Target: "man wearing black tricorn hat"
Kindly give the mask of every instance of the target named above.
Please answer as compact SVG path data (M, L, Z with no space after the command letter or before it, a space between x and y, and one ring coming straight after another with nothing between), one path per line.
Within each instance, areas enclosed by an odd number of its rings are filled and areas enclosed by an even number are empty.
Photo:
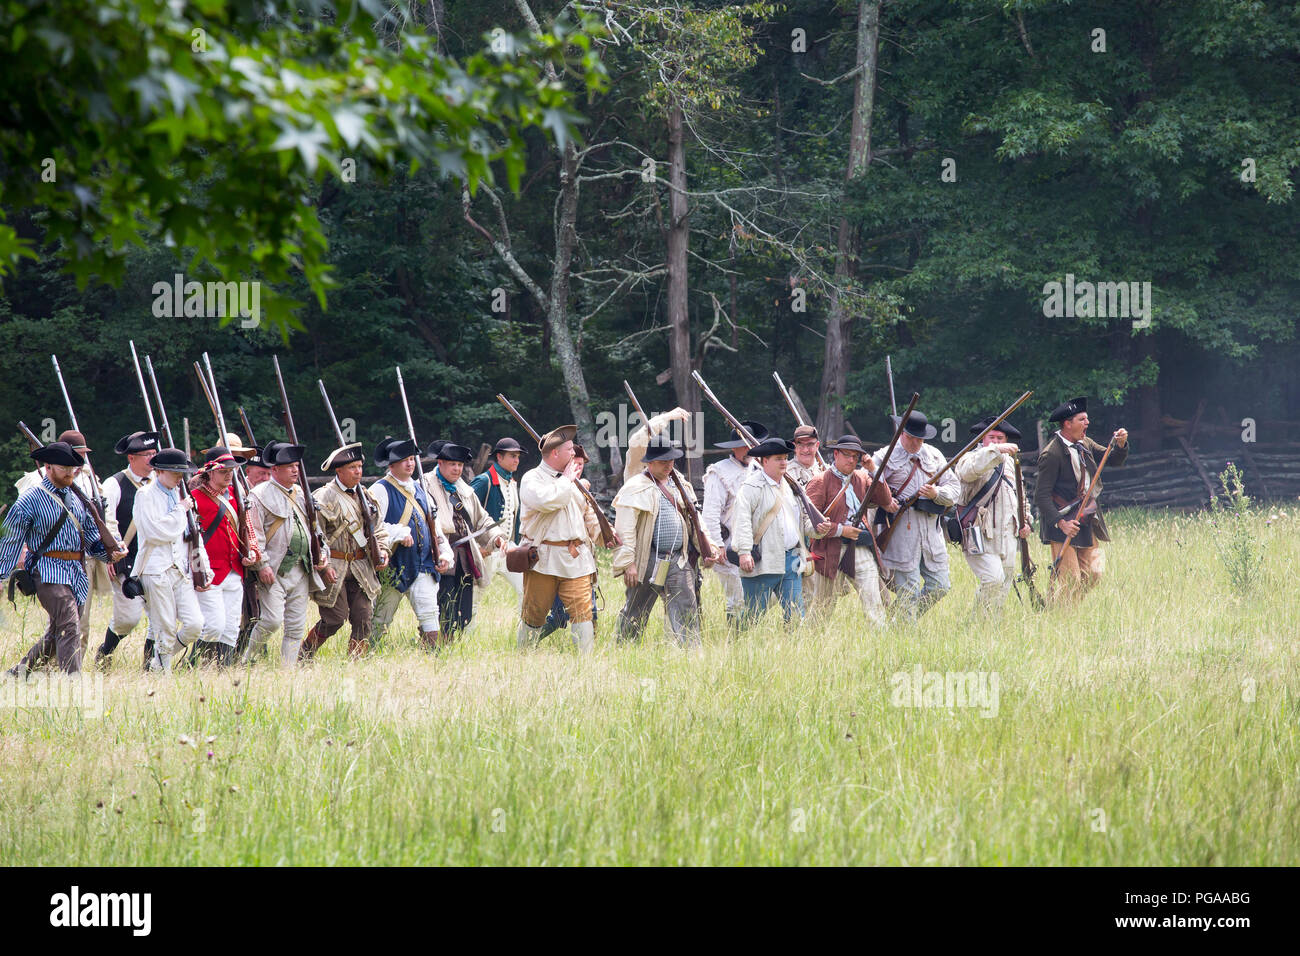
M361 442L352 442L334 450L321 465L321 472L334 474L334 478L314 493L317 514L326 539L334 579L325 590L313 592L311 596L320 608L320 619L307 634L301 650L302 658L310 658L322 644L346 623L351 624L348 649L352 658L360 657L368 650L372 623L373 603L381 590L377 572L389 564L389 530L383 522L378 502L361 482L364 466ZM375 565L370 553L367 528L374 538L380 562Z
M470 624L474 610L475 590L488 585L486 555L492 553L503 554L508 543L508 534L486 511L462 476L465 464L473 458L469 448L446 440L435 451L436 467L425 476L425 487L437 509L439 529L450 541L454 557L454 569L439 582L442 643L449 643Z
M1015 458L1019 453L1020 431L1007 420L984 435L981 445L958 460L953 469L961 482L961 495L956 513L963 527L962 552L978 583L974 609L976 613L993 614L1001 611L1014 581L1018 542L1030 534L1030 525L1021 524L1015 478ZM996 420L991 415L972 425L969 434L977 436Z
M272 634L284 627L281 642L281 667L291 667L298 661L305 634L311 591L323 589L336 578L328 553L323 553L319 564L314 566L311 559L311 540L317 530L308 520L302 501L303 492L298 480L305 447L272 440L263 447L262 456L271 469L271 479L253 488L251 494L257 504L255 513L260 523L258 534L262 550L254 567L258 574L261 616L251 635L244 656L246 662L261 654Z
M918 494L917 503L900 514L882 552L883 565L890 574L889 586L900 596L900 606L914 615L923 614L950 590L949 565L945 533L940 524L941 516L960 496L960 482L950 469L944 473L937 486L928 481L948 463L940 451L926 442L938 432L922 412L913 410L880 477L891 489L892 502L877 510L876 521L883 526L888 517L899 513L903 501ZM871 457L871 469L878 468L885 452L883 448ZM895 428L900 418L891 416Z
M105 523L127 550L126 558L110 566L113 583L113 604L111 621L95 657L96 664L101 664L112 654L120 642L134 630L145 610L142 594L125 594L122 589L139 549L138 529L132 516L136 493L152 480L151 458L159 449L159 434L155 432L137 431L123 437L115 444L114 452L127 457L127 467L111 476L102 483L105 500ZM143 664L146 669L153 655L152 642L146 638Z
M390 537L392 582L386 583L376 601L373 622L374 641L379 642L404 598L408 599L419 625L421 643L431 651L439 648L440 611L438 601L438 586L442 575L452 570L454 561L449 542L437 527L435 508L426 491L414 478L420 450L413 440L386 437L377 444L374 459L376 464L387 469L387 474L370 488Z
M1067 536L1074 535L1070 548L1061 561L1058 572L1063 588L1053 592L1077 598L1098 582L1104 571L1104 554L1098 542L1111 540L1100 509L1081 518L1077 513L1085 488L1095 473L1106 448L1086 435L1089 422L1086 397L1078 397L1062 404L1052 412L1048 421L1059 424L1059 429L1039 455L1035 493L1035 502L1041 521L1040 534L1042 542L1050 545L1053 561L1060 557ZM1114 444L1106 467L1123 465L1129 452L1127 429L1119 428L1112 434ZM1095 487L1098 495L1104 486L1100 483Z
M0 542L0 581L15 574L20 551L25 544L28 552L22 569L18 573L24 583L24 593L34 593L50 619L48 629L8 674L22 679L31 668L54 656L60 669L68 673L80 672L82 657L78 620L90 588L84 564L86 553L103 562L124 558L125 551L108 554L87 506L71 488L85 459L66 442L55 442L32 451L31 457L45 467L39 483L20 495L6 515L7 534Z

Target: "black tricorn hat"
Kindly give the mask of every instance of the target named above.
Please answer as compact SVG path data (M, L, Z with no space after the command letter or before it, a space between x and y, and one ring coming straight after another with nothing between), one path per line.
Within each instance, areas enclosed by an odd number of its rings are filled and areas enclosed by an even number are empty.
M85 463L85 459L73 449L69 443L62 441L54 441L30 452L30 457L43 464L50 464L71 467L79 467Z
M173 448L165 448L158 451L150 460L150 465L156 470L183 473L193 473L197 469L182 450Z
M865 454L866 450L857 437L851 434L841 436L837 441L824 446L829 450L837 450L847 452L854 452Z
M272 466L267 462L260 449L253 449L254 453L246 460L246 467L260 467L269 469Z
M767 439L770 434L767 428L759 422L746 420L741 423L750 433L757 442L761 443ZM743 447L747 444L733 428L728 440L720 443L716 443L714 447L721 448L738 448Z
M115 453L128 455L145 452L156 452L160 446L160 434L155 431L137 431L125 436L118 440L114 448Z
M923 440L929 440L937 435L937 429L928 423L927 417L921 411L912 411L903 430L907 434ZM900 416L889 416L896 429L900 420Z
M683 457L684 453L679 446L665 435L660 434L652 437L647 446L643 458L644 462L675 460Z
M420 451L416 444L413 440L396 438L389 436L380 441L376 448L373 461L377 466L384 467L405 459L419 455Z
M758 458L781 454L792 455L795 451L795 446L793 442L779 437L768 437L757 445L751 448L748 453L751 458Z
M444 441L434 454L436 459L464 463L472 460L472 453L468 447L449 441Z
M1021 432L1007 421L1003 420L994 430L1003 432L1010 441L1019 442L1022 437ZM988 416L971 426L969 434L978 435L994 421L997 416Z
M291 444L287 442L275 441L269 441L262 449L261 457L269 467L294 463L302 461L306 446Z
M1053 423L1067 420L1078 414L1087 411L1087 397L1076 397L1058 406L1051 414L1048 420Z
M360 461L365 461L361 450L362 442L353 442L334 449L321 466L321 471L326 473L337 468Z

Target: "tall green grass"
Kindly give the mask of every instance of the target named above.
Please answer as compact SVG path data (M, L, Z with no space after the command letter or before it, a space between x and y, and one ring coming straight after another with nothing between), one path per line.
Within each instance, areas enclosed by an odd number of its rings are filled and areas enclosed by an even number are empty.
M827 626L783 632L776 610L737 640L726 637L717 582L706 574L705 648L688 653L665 641L658 610L640 646L614 647L610 635L623 590L606 575L597 654L580 660L563 632L532 653L515 652L514 594L495 583L474 632L437 658L415 646L415 622L405 608L376 655L349 664L340 634L313 663L289 674L265 665L229 672L201 670L163 679L138 674L141 633L132 634L105 680L106 712L97 720L69 710L0 709L0 862L15 864L1103 864L1243 865L1300 863L1300 764L1295 707L1300 591L1291 572L1300 562L1300 515L1254 515L1264 553L1263 586L1250 598L1236 593L1217 559L1208 518L1116 513L1106 581L1080 607L1035 614L1012 597L1001 621L971 624L972 575L952 550L953 592L916 625L895 623L880 632L862 624L854 595L844 597ZM996 717L977 708L894 707L891 676L919 664L925 672L993 672L999 680ZM9 611L0 650L9 667L45 624L38 610ZM94 615L96 644L108 616L103 606Z

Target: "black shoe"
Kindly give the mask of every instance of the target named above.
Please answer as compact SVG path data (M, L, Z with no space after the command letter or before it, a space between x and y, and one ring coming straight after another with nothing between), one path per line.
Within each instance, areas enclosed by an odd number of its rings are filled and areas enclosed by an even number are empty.
M106 630L104 640L102 644L97 650L95 660L95 666L103 666L107 660L113 653L123 638L115 633L110 628Z
M153 639L146 638L144 644L144 648L142 670L145 672L149 672L155 656L155 643Z
M235 662L235 647L220 643L213 645L214 649L214 661L219 668L224 668L232 666Z

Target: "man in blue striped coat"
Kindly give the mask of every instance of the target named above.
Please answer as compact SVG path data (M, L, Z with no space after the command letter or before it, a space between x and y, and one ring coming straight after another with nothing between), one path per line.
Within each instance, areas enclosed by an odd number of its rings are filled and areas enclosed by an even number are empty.
M33 451L31 457L46 466L40 482L19 496L8 514L6 524L7 532L0 542L0 581L13 575L23 544L28 548L24 568L36 580L35 595L49 616L49 627L8 675L23 679L28 671L54 656L61 670L74 675L81 670L82 651L79 634L80 615L89 593L89 581L84 564L86 554L102 561L119 560L126 552L107 553L91 514L77 495L70 489L84 460L67 442L54 442Z

